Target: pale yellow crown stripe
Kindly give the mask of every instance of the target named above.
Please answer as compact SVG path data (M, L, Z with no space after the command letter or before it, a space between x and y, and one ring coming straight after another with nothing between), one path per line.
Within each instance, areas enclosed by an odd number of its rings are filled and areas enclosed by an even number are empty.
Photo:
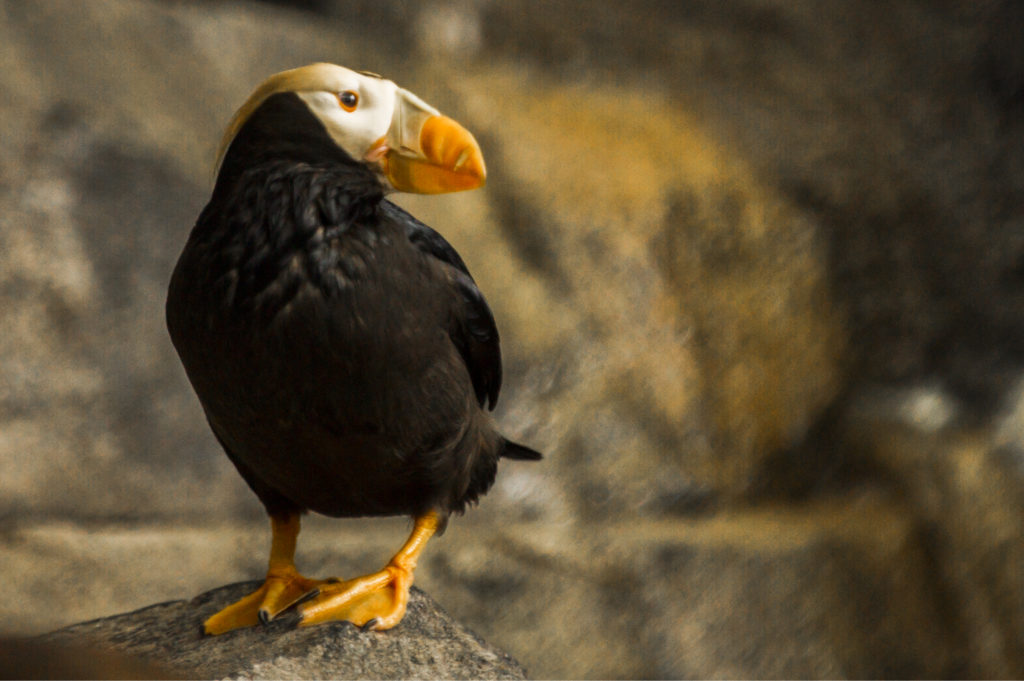
M244 124L259 106L269 97L280 92L301 91L311 89L321 89L324 78L323 71L337 68L333 64L317 63L306 66L281 72L270 76L255 89L246 101L235 113L226 129L218 148L214 170L214 176L218 172L224 156L229 146Z

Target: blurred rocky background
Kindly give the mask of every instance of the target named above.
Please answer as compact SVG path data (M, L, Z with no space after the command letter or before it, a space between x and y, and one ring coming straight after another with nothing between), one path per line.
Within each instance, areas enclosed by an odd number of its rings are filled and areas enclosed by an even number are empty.
M487 188L463 195L397 198L459 248L492 304L503 336L507 376L497 415L506 432L548 454L542 465L505 462L495 490L428 548L417 582L460 621L522 662L535 677L1024 677L1024 34L1024 4L1002 1L645 0L541 3L524 0L326 0L286 3L131 0L7 0L0 2L0 570L0 628L13 634L40 632L263 575L269 533L260 507L210 435L164 330L163 301L171 268L209 191L215 147L229 115L267 74L321 59L385 74L465 124L482 143L489 169ZM299 566L310 575L350 575L379 567L406 536L406 520L341 521L310 518L300 543Z

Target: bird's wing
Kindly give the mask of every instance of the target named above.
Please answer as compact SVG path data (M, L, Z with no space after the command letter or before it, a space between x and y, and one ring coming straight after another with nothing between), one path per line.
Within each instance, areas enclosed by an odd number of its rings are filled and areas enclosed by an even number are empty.
M454 280L462 299L461 314L455 315L449 333L469 369L477 399L481 406L493 409L497 401L502 379L502 371L499 338L494 318L482 294L468 274L457 270Z
M451 321L449 334L468 368L478 402L483 407L493 409L497 401L502 381L502 370L499 335L493 315L485 299L456 250L437 232L390 202L384 201L386 212L404 225L410 242L420 250L449 266L453 281L460 298Z

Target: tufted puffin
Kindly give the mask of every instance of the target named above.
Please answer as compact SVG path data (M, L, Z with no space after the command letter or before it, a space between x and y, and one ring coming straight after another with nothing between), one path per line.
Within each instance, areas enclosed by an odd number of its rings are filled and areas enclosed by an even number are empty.
M296 606L301 626L339 619L373 631L392 628L403 618L417 560L429 538L492 486L499 458L538 460L540 453L501 437L490 416L502 382L499 338L493 315L462 258L440 234L384 198L389 191L440 193L481 187L486 175L480 146L468 131L405 89L375 74L319 63L276 74L260 84L231 120L219 150L216 183L174 269L165 306L169 333L217 441L269 513L272 533L269 568L259 590L206 619L202 630L211 635L266 622ZM354 579L312 579L299 574L294 559L301 514L310 511L333 517L410 515L415 520L410 538L381 571Z

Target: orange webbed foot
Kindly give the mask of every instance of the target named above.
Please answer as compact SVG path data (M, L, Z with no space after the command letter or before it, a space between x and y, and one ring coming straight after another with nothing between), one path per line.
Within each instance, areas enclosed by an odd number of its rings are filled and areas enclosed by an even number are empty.
M397 625L404 616L413 579L412 570L391 564L379 572L364 577L327 584L320 587L319 594L299 608L300 619L299 626L307 626L329 621L348 621L367 630L387 630Z
M253 593L226 607L204 621L203 630L206 635L216 635L240 628L254 626L258 623L267 624L281 613L318 594L322 585L327 584L325 580L309 579L299 574L294 567L289 566L270 570L262 586Z
M264 584L253 593L228 606L205 620L203 630L205 634L214 635L240 628L253 626L259 623L267 624L282 612L309 598L316 596L319 588L326 581L307 578L299 574L294 564L295 547L300 527L300 517L298 513L280 513L271 515L272 542L268 570Z
M301 627L336 620L345 620L369 630L385 630L396 626L404 617L417 560L427 542L441 523L438 514L432 511L417 517L413 531L403 547L383 570L367 576L345 581L308 579L299 574L294 565L295 544L299 529L299 514L272 515L272 545L268 572L264 584L253 593L219 611L204 622L203 629L206 634L220 634L234 629L268 623L283 611L310 601L299 608Z
M407 542L383 570L364 577L322 585L319 594L299 609L301 627L328 621L341 620L349 621L364 629L382 631L395 627L405 615L414 572L418 558L430 537L437 531L441 519L436 512L428 512L416 518L415 526Z

